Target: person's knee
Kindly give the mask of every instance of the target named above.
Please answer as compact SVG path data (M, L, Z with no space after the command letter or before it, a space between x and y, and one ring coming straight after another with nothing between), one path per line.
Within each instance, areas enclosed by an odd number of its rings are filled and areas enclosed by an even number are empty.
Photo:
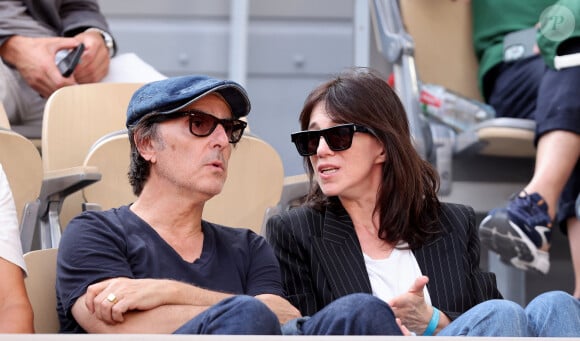
M523 326L527 324L526 320L527 320L525 311L520 305L512 301L503 299L494 299L496 300L491 300L481 303L485 309L482 310L486 311L488 316L499 321L511 321L519 324Z
M272 326L273 329L279 328L279 321L276 315L261 301L251 296L240 295L230 298L228 303L231 307L233 313L236 314L236 310L240 319L248 320L245 323L250 323L261 329L267 326Z
M249 296L234 296L223 300L209 308L176 330L174 334L227 334L260 335L258 334L273 335L280 334L280 327L279 322L275 314L264 304L256 298Z
M229 298L231 304L233 309L240 309L251 315L273 317L275 318L275 314L261 301L254 297L245 295L240 295Z
M574 297L567 293L563 291L551 291L540 294L529 303L526 308L527 311L535 311L538 309L544 310L549 309L549 310L566 311L578 305L578 301Z
M351 319L353 316L362 317L366 315L373 315L379 313L383 316L392 316L394 319L394 313L387 303L372 295L363 293L355 293L339 298L333 302L333 308L336 312L337 316L343 315Z
M394 314L388 304L381 300L369 294L355 293L337 299L312 316L302 324L302 334L307 335L402 335L400 329L396 323Z
M580 307L580 302L571 295L562 291L552 291L541 294L534 299L527 305L526 310L534 335L539 336L560 336L562 337L579 335Z
M462 314L456 319L441 331L438 335L443 336L498 336L525 337L531 335L526 314L523 308L518 304L509 300L499 299L494 299L481 302Z

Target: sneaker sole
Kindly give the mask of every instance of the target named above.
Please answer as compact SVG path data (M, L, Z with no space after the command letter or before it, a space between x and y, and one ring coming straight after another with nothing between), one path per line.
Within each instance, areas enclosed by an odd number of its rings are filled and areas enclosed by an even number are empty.
M505 213L497 213L493 216L488 216L480 223L479 233L481 242L500 256L500 260L507 264L523 270L547 274L550 268L549 255L547 252L540 250L534 245L520 228L510 222Z

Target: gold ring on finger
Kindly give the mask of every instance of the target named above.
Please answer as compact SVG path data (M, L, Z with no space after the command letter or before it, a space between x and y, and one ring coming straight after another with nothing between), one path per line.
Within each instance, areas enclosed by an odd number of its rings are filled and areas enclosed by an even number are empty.
M115 304L116 303L118 299L114 293L110 293L106 298L106 300L112 303L113 304Z

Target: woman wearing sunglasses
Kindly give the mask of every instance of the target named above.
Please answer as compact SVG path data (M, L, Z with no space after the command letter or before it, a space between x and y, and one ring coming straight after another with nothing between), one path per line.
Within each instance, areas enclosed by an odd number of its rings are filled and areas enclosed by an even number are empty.
M291 138L303 160L312 184L305 205L272 217L267 223L266 236L280 261L284 285L289 299L305 316L313 314L338 298L356 293L365 293L386 302L409 332L422 335L525 336L539 335L550 336L580 336L580 303L564 292L542 294L524 310L515 303L501 299L493 274L480 271L479 263L480 251L473 209L464 205L442 203L437 199L438 175L428 162L424 161L414 149L404 108L395 93L380 76L368 69L353 69L343 73L313 90L307 98L299 118L302 131L292 134ZM560 323L543 325L548 317Z

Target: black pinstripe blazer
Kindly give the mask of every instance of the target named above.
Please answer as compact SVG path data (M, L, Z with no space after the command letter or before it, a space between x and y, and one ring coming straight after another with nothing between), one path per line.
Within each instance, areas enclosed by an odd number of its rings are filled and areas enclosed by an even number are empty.
M366 269L361 248L351 220L345 209L339 206L322 212L306 207L299 207L269 218L266 228L266 238L273 248L281 266L283 283L290 302L298 308L303 315L312 315L337 298L353 293L361 292L372 293L369 277ZM431 279L427 286L433 305L453 319L478 303L493 298L501 298L493 273L482 272L479 267L480 251L479 241L475 224L475 215L472 208L456 204L442 204L440 219L442 232L422 247L413 251L422 273Z

